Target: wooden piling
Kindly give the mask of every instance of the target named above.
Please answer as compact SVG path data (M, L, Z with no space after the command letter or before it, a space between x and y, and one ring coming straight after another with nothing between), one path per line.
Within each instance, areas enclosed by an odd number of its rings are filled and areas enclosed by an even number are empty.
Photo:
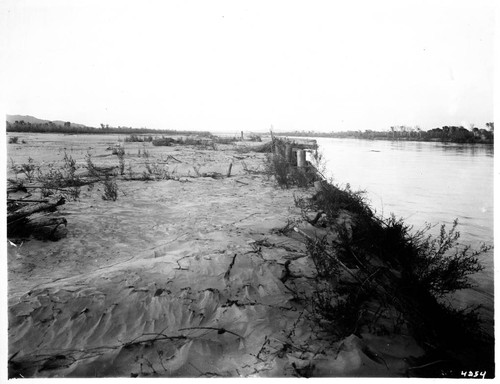
M292 163L292 145L290 144L286 144L285 147L285 159L288 164Z
M274 149L274 154L277 156L281 156L281 153L279 145L276 143L275 142Z
M306 158L305 151L301 149L298 149L297 152L297 166L301 168L305 167L306 165Z

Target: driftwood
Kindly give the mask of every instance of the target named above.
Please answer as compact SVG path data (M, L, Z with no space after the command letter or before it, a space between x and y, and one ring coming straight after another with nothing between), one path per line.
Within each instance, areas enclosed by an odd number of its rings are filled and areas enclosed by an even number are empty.
M45 188L55 190L60 190L65 191L65 188L75 187L79 187L96 183L97 183L103 180L99 176L106 176L104 174L91 178L81 178L76 181L72 180L48 180L44 183L37 183L21 184L22 188L17 190L25 191L29 189L40 189Z
M25 203L28 201L18 200L11 203L11 210L7 216L7 236L13 238L23 238L31 236L41 240L50 240L55 241L67 235L66 225L68 220L62 217L45 216L44 213L56 211L57 207L65 203L64 197L58 196L43 201L37 201L31 204L25 205L15 209L16 205L20 203Z
M24 203L47 203L49 200L46 199L40 200L22 199L24 198L18 199L12 199L8 198L7 201L9 203L19 202Z
M33 235L36 239L43 240L50 240L55 241L61 238L66 236L67 232L66 228L67 224L67 220L62 217L38 217L34 218L27 218L23 229L25 233Z
M62 217L54 217L39 216L35 217L27 217L20 219L15 222L8 225L7 230L7 236L11 238L26 238L32 235L35 238L41 240L50 240L55 241L66 236L67 232L66 228L67 220Z
M46 202L32 204L22 207L12 212L8 213L7 218L7 223L10 224L27 217L33 214L38 212L47 211L51 212L55 211L57 206L62 205L66 202L63 196L59 196L51 198Z

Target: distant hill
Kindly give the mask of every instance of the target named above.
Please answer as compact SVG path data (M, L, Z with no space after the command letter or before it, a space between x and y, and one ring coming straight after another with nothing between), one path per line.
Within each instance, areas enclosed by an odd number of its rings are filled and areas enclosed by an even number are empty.
M53 123L60 126L64 126L65 121L57 120L52 121L40 119L32 116L26 115L6 115L6 121L12 124L16 121L24 121L25 123L36 124ZM71 126L76 127L80 127L82 128L86 127L85 125L71 122Z

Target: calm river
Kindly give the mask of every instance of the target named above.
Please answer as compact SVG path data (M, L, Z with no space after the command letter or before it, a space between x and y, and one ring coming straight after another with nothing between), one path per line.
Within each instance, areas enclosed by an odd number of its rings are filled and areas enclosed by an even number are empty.
M348 182L353 190L366 190L366 197L378 214L387 217L392 213L417 229L423 228L426 223L437 224L431 232L437 234L441 223L450 228L455 217L459 220L460 244L469 244L477 249L482 242L493 246L493 221L494 217L493 198L494 155L492 146L419 142L379 141L349 139L317 138L319 149L326 161L326 177L333 177L333 183L345 186ZM478 287L461 292L456 295L461 305L482 304L481 314L485 322L486 331L492 332L494 283L493 250L479 257L486 270L472 276Z

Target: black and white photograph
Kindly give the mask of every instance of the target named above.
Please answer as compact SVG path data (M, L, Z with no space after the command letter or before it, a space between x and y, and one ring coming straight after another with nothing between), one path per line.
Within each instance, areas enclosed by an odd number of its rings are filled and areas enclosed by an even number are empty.
M495 379L494 156L495 17L500 15L494 0L314 0L310 1L170 0L5 0L0 3L0 114L4 116L2 171L5 224L3 254L1 379L152 379L163 378L302 379L306 378Z

